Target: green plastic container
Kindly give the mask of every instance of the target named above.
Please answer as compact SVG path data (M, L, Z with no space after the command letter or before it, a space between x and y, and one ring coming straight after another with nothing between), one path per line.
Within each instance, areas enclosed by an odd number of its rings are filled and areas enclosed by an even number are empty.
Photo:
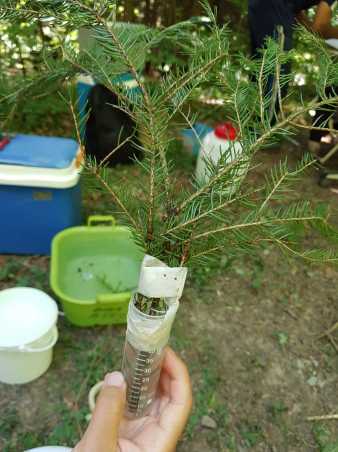
M127 311L131 294L137 286L140 268L144 253L134 242L130 231L127 227L116 226L114 218L110 216L91 216L88 221L88 226L73 227L58 233L54 238L52 243L51 270L50 280L52 289L61 301L67 319L72 323L78 326L108 325L126 323Z

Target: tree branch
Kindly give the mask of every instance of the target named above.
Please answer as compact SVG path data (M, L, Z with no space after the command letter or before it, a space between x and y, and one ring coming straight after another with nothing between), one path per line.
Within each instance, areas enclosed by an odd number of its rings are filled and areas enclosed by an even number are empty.
M322 218L318 216L309 216L307 217L303 217L285 218L281 219L277 218L257 221L249 223L245 223L232 225L219 228L213 230L198 234L193 237L193 240L195 240L208 237L219 233L251 227L262 226L270 224L276 224L280 223L281 224L291 222L297 222L302 221L304 222L318 220L322 220Z

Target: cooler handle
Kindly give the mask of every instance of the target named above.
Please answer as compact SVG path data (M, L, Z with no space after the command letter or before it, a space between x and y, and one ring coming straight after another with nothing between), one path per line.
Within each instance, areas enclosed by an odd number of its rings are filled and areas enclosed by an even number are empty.
M113 227L116 225L116 221L114 217L110 215L93 215L88 218L87 225L89 226L93 226L96 224L102 224Z

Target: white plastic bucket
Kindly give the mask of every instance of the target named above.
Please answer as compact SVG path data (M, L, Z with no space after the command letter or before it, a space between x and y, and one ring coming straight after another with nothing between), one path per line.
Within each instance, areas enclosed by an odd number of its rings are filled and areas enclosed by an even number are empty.
M0 382L11 384L23 384L34 380L43 374L51 364L53 348L58 339L57 322L58 312L57 305L53 299L40 290L32 288L12 288L0 291Z

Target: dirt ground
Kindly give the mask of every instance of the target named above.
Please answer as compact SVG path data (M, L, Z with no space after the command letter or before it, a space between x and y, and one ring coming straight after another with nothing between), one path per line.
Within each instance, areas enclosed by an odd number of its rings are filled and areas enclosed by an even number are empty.
M337 321L337 292L338 270L327 265L315 266L285 256L268 246L264 251L252 257L233 261L231 265L222 261L219 268L208 268L201 274L192 274L185 292L172 336L172 345L183 357L190 369L194 392L194 409L188 426L177 452L223 452L227 451L282 452L338 452L338 421L309 422L308 417L338 413L338 391L337 382L338 360L338 330L323 336ZM0 450L6 452L18 452L30 447L46 444L74 445L86 424L88 390L108 369L117 368L120 363L124 332L124 327L81 329L73 327L62 317L59 323L60 335L51 369L36 382L23 386L0 385ZM0 289L18 284L34 285L48 290L48 257L14 257L4 256L0 258ZM317 175L313 170L296 186L300 195L309 199L329 202L335 218L338 193L317 186ZM267 167L287 153L283 146L281 151L267 151L260 153L258 160L261 164L254 173L257 180L262 177ZM303 149L295 149L287 154L295 161ZM213 428L205 428L205 415L212 419Z

